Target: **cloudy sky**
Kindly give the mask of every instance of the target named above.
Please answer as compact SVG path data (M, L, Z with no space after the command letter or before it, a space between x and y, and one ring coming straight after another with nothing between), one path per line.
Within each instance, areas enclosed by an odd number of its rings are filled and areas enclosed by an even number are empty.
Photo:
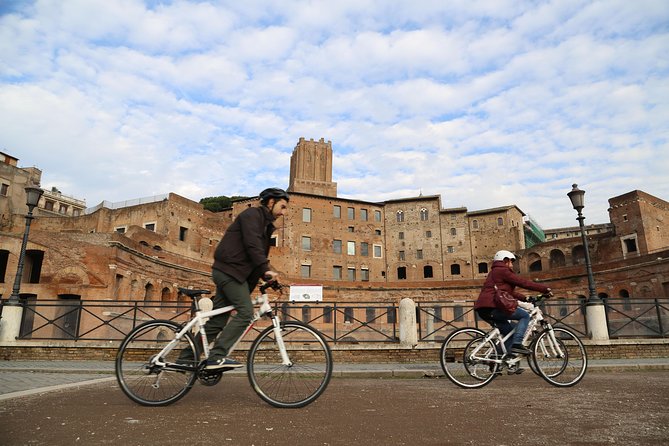
M338 196L374 202L423 195L441 195L443 208L466 206L470 211L515 204L546 228L577 225L567 194L574 182L586 191L586 223L608 223L608 198L639 189L669 201L669 4L666 0L542 1L498 0L407 1L379 0L274 1L2 0L0 4L0 150L19 158L21 167L36 166L43 171L42 185L85 200L90 208L105 200L113 202L172 192L194 199L220 195L256 195L263 187L288 185L290 155L300 137L332 141Z

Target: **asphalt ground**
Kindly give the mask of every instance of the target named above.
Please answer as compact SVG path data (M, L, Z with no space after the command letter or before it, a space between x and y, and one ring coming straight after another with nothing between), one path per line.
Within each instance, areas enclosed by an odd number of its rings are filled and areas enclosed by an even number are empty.
M114 361L28 361L14 360L12 361L0 361L0 401L38 393L94 383L101 381L114 379ZM334 363L333 377L374 378L415 378L444 376L440 366L436 360L435 363ZM606 371L669 370L669 358L639 358L631 359L589 360L588 370ZM225 376L244 375L247 373L243 370L227 372Z
M114 379L107 374L105 382L85 381L79 384L0 400L0 443L4 446L27 445L160 445L171 444L208 445L215 444L249 446L354 445L520 445L595 445L656 446L669 444L669 374L665 369L630 367L611 369L593 366L576 386L568 388L553 387L528 370L521 375L502 375L482 389L460 389L441 376L404 379L380 372L374 378L347 372L341 367L339 378L333 379L323 395L313 403L301 409L277 409L263 402L255 393L242 372L225 376L216 386L196 385L182 400L165 407L144 407L131 402L120 390ZM418 377L422 371L412 370Z

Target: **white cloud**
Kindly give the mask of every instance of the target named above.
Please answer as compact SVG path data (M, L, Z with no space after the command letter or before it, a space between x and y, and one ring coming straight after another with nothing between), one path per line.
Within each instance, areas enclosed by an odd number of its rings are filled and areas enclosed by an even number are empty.
M515 204L546 227L575 225L575 216L566 195L575 181L587 192L586 215L589 223L607 222L607 199L637 188L669 200L669 93L669 3L658 1L459 1L443 3L424 0L402 3L373 0L328 2L202 1L144 2L140 0L37 0L0 15L0 149L19 157L24 166L36 165L43 170L43 183L95 205L103 200L119 201L172 191L194 199L217 195L252 195L268 185L287 186L290 154L299 137L331 140L334 148L334 178L342 196L372 201L438 193L445 207L465 206L472 210Z

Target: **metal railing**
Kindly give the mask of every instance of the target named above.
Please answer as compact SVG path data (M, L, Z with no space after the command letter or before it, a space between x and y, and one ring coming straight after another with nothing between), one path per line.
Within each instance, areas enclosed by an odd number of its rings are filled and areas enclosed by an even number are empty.
M165 319L183 323L190 319L192 310L190 302L126 301L65 299L40 300L22 300L23 312L18 339L119 341L136 326L148 320ZM322 302L305 304L283 301L276 301L272 304L283 320L298 320L313 325L332 343L399 343L399 306L395 303L373 302ZM660 338L669 336L669 298L638 299L634 298L604 299L609 334L610 338ZM477 327L487 331L489 325L479 319L473 309L473 301L417 302L416 311L418 337L420 342L439 342L455 329L463 327ZM587 335L585 299L561 299L557 298L542 303L543 314L553 325L567 327L583 338ZM7 301L0 300L0 311ZM264 326L260 322L258 330Z

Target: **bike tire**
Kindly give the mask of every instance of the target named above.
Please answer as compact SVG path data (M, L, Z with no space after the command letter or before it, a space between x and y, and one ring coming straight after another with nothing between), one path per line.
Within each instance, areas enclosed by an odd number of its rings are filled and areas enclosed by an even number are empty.
M563 328L549 328L542 332L534 342L531 349L533 353L532 358L541 377L552 385L559 387L570 387L581 381L587 370L587 353L581 340L570 330ZM554 338L551 334L552 330Z
M479 388L488 384L497 375L498 364L493 362L476 361L469 357L470 353L477 347L479 343L484 341L485 331L473 328L461 328L451 333L443 342L440 351L440 364L446 376L456 385L463 388ZM488 344L480 354L486 356L491 360L497 359L497 351L492 341L485 341Z
M274 327L270 326L260 333L251 346L247 360L248 377L254 391L265 401L274 407L285 408L297 408L306 406L316 400L325 390L332 376L333 364L331 352L326 340L320 332L309 325L294 321L280 322L281 336L292 365L284 365L274 332Z
M115 372L118 383L122 391L133 401L144 406L164 406L174 403L190 391L197 378L197 359L200 355L192 335L188 332L180 339L175 347L162 359L167 365L163 366L151 365L151 360L169 343L175 339L175 334L181 330L181 326L171 321L163 320L155 320L141 324L131 331L123 340L117 353L115 364ZM179 360L179 356L182 352L193 360ZM171 368L170 364L175 366L178 360L181 369ZM184 370L184 366L192 368Z

